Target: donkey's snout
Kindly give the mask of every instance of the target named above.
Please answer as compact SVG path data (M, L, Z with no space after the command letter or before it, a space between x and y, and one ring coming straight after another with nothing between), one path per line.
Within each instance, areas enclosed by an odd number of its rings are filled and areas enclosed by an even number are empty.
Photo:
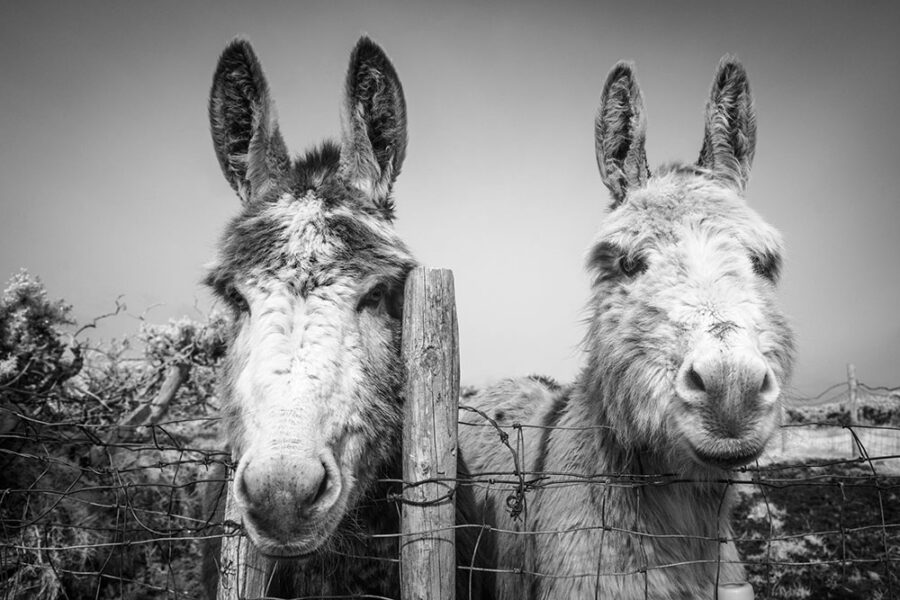
M237 495L256 527L261 532L278 539L286 539L333 506L340 494L340 477L335 459L329 451L318 456L288 452L269 451L264 453L246 455L237 473Z
M244 471L240 482L249 504L258 507L269 506L276 509L281 505L295 506L299 508L311 506L319 496L323 495L327 481L327 472L319 460L303 461L279 455L253 460Z
M703 408L704 413L711 418L709 423L720 437L741 437L754 422L757 415L771 409L781 392L775 374L761 355L728 355L718 352L709 354L692 356L685 360L678 372L675 389L679 397L691 404Z

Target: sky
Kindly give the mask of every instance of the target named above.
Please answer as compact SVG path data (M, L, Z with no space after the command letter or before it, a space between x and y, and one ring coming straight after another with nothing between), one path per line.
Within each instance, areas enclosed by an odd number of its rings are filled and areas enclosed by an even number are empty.
M871 385L900 385L900 115L900 4L893 2L291 2L2 2L0 6L0 277L4 282L24 266L44 281L51 296L66 298L81 322L110 311L121 294L131 313L159 323L185 314L198 318L211 299L199 284L223 226L240 204L219 171L210 140L206 107L212 73L221 49L238 33L251 39L267 74L287 144L295 154L339 132L339 99L350 50L360 35L367 33L387 50L403 82L408 108L409 148L395 191L398 231L423 264L454 270L460 328L462 381L476 386L507 376L541 372L567 382L579 371L588 285L583 256L610 203L594 157L593 120L605 76L616 60L634 60L648 119L647 152L651 165L695 158L700 148L704 105L719 57L737 53L748 71L757 109L759 142L746 200L782 233L788 250L779 298L797 330L800 351L791 393L810 396L845 378L846 362L855 363L860 380ZM136 319L120 319L93 335L125 335L137 329Z

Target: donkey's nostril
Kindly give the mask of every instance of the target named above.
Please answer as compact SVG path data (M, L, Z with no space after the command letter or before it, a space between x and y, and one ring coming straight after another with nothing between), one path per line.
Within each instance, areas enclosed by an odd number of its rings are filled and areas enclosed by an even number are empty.
M318 502L325 494L328 488L329 480L328 471L323 464L323 476L321 480L315 495L312 502L314 504Z
M770 372L766 372L763 379L762 383L760 387L760 393L765 393L773 388L774 385L772 380L772 376Z
M687 379L688 387L701 392L705 392L706 388L703 379L699 373L691 366L687 372Z
M780 395L780 387L777 379L771 368L767 368L759 390L759 398L764 402L775 402Z
M688 358L681 366L676 377L675 388L676 392L683 400L693 403L702 403L708 401L710 393L716 388L716 370L711 368L709 363Z

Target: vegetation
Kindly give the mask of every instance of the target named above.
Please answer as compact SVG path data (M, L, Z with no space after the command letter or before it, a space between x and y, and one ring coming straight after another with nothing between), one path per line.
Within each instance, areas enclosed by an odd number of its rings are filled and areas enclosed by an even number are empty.
M213 368L222 355L227 322L218 313L201 323L184 319L160 326L144 323L133 341L125 338L96 348L81 340L67 303L49 300L41 282L24 271L12 278L0 301L0 519L4 532L0 576L0 596L52 600L58 598L196 598L199 594L199 539L209 528L209 515L198 514L200 484L213 461L222 461L209 425L214 411ZM123 415L138 414L157 394L172 366L179 365L186 377L157 423L148 426L145 419L123 428Z
M757 485L742 487L741 500L734 513L738 548L748 567L749 578L758 598L783 599L825 599L843 600L888 598L900 591L900 476L878 476L878 470L867 464L848 461L824 466L800 465L772 465L754 474Z

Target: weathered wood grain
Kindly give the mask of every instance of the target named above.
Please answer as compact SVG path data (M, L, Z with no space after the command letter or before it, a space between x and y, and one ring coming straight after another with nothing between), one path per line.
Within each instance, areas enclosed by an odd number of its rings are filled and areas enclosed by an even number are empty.
M457 469L457 420L459 384L458 328L455 308L453 275L450 270L418 268L411 272L406 284L403 323L402 359L407 369L405 392L403 443L403 471L404 485L401 533L401 597L405 600L446 600L455 598L455 496Z

